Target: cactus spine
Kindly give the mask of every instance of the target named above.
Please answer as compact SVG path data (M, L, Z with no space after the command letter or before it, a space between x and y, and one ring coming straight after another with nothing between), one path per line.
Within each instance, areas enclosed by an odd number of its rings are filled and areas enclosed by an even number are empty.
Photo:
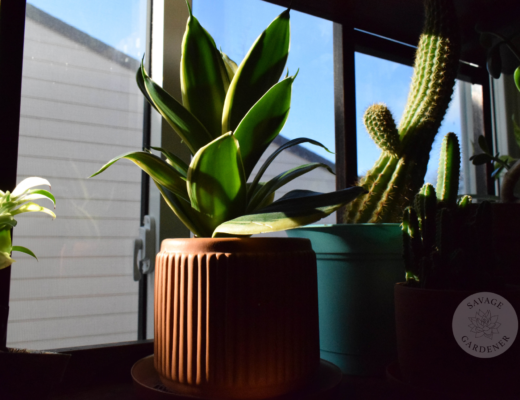
M359 185L365 187L369 192L366 196L362 196L350 204L342 219L348 223L381 222L399 222L402 216L402 211L411 201L423 183L432 144L450 102L457 71L460 49L458 29L454 8L451 0L425 0L426 22L418 45L411 88L403 116L398 129L390 112L384 104L374 104L365 111L364 120L367 130L382 152L374 167L359 181Z
M445 136L442 144L437 185L437 193L431 184L425 184L414 198L414 206L405 208L402 225L404 249L403 254L405 265L407 284L423 287L440 289L473 288L477 289L497 285L498 281L493 273L495 262L492 244L492 224L490 204L486 202L480 204L473 218L469 212L471 200L470 196L463 196L457 203L457 193L460 168L460 150L456 134L450 133Z

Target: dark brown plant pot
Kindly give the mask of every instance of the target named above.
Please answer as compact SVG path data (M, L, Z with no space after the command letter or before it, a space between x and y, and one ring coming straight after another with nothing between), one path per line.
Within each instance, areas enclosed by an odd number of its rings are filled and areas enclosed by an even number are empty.
M309 240L288 238L226 238L222 239L173 239L163 241L156 261L155 284L155 368L166 387L177 394L213 399L257 399L274 397L297 390L309 380L317 370L320 362L319 343L316 258Z
M445 393L479 395L487 394L496 398L507 395L516 395L520 393L520 386L518 382L520 375L520 340L518 336L507 351L493 358L478 358L467 353L460 347L455 338L452 327L454 313L461 302L476 291L455 291L414 288L400 283L395 286L396 326L399 366L403 378L407 383L434 393ZM508 290L492 291L507 299L520 317L520 292Z
M14 349L8 349L8 352L0 352L0 399L8 400L45 399L56 387L62 380L68 363L70 358L70 354L53 353L49 352Z
M516 285L520 285L520 270L519 266L520 258L520 204L508 203L497 203L492 205L493 221L493 243L496 254L498 258L500 267L506 272L508 282Z

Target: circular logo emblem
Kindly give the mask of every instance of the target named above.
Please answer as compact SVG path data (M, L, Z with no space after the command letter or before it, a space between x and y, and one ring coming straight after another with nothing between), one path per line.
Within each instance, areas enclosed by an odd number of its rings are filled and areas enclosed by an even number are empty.
M452 324L453 334L460 347L470 355L480 358L491 358L502 354L510 348L516 337L518 329L518 320L516 312L510 303L503 296L488 292L474 293L461 302L454 313Z

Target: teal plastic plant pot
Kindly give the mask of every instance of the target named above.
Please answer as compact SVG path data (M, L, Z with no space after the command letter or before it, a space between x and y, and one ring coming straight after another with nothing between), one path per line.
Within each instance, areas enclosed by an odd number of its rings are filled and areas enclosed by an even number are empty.
M287 231L289 237L309 238L317 257L320 342L320 357L335 364L346 374L368 376L384 375L385 367L391 362L397 360L394 306L394 284L404 280L405 275L402 257L402 238L399 224L339 224L309 226Z

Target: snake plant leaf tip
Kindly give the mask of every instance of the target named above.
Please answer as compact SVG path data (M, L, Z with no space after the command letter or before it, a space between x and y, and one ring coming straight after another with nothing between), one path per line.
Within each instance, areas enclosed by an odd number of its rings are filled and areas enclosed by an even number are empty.
M22 246L12 246L10 230L18 224L14 216L24 213L31 212L41 212L50 215L53 219L57 217L53 211L32 201L46 198L51 201L55 209L56 204L56 200L50 191L42 189L35 189L35 187L45 185L51 187L50 183L45 179L37 177L30 177L25 179L16 186L12 193L8 191L4 192L0 190L0 269L8 267L15 261L10 255L12 251L22 252L36 258L32 251Z
M154 146L164 159L148 151L137 151L124 154L113 159L91 176L97 175L122 158L132 161L152 178L164 199L179 219L198 237L215 237L221 235L248 236L257 233L288 229L314 222L333 212L366 191L362 188L352 188L326 194L309 191L293 191L274 202L276 191L296 178L318 168L324 168L332 172L324 163L310 163L290 169L265 182L261 179L268 166L286 149L306 142L327 149L319 142L306 138L293 139L281 146L268 157L255 176L250 176L263 154L284 127L290 111L292 88L296 75L282 77L290 48L290 10L283 11L258 37L240 64L236 64L222 49L218 49L213 38L194 16L188 3L189 15L185 33L183 37L180 74L182 102L176 99L151 79L142 63L136 74L137 84L146 99L173 129L190 151L193 157L189 163L176 156L173 150Z

